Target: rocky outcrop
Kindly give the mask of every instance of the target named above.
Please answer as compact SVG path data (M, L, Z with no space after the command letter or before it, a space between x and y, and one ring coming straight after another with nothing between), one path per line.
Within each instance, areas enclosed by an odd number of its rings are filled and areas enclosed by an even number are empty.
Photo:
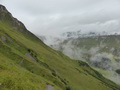
M46 90L54 90L54 87L52 85L48 84L46 86Z
M13 29L14 29L18 30L22 32L26 30L27 30L23 23L18 20L12 16L12 14L2 5L0 5L0 21L4 20L5 21L9 24L12 25Z
M117 73L120 75L120 69L117 69L116 72Z
M11 13L2 5L0 3L0 22L4 21L6 23L11 26L13 30L16 30L26 35L27 33L27 36L32 37L37 40L41 42L41 40L34 35L34 34L27 30L27 29L23 23L17 19L13 17Z

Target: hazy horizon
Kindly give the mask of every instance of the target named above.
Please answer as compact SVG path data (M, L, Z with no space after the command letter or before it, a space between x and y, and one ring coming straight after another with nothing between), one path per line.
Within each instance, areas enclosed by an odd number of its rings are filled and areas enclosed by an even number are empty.
M118 0L75 0L35 0L37 1L29 0L24 0L26 1L20 0L0 0L0 3L5 6L7 7L7 9L11 12L13 16L17 18L24 23L27 28L32 32L39 35L42 34L46 35L48 34L52 35L56 35L62 32L73 31L81 30L84 33L92 31L97 32L101 32L105 31L109 33L120 33L120 1Z

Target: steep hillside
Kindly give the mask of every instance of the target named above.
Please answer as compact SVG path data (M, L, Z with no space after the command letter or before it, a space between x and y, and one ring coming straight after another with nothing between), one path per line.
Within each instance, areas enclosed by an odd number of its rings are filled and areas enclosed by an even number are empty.
M54 90L104 90L119 90L120 86L105 78L100 74L96 71L92 69L89 65L85 63L80 61L76 61L69 58L61 53L54 50L45 45L45 44L34 35L28 31L22 23L16 19L8 12L4 6L0 5L0 90Z
M86 61L86 62L97 70L99 71L108 78L109 78L115 82L119 84L120 84L120 35L114 34L116 35L103 35L92 33L83 35L77 32L65 33L65 35L68 37L64 39L63 38L59 38L59 40L55 41L57 39L51 40L57 43L50 43L52 44L47 43L47 39L45 40L44 40L48 45L57 50L60 51L66 55L73 59Z

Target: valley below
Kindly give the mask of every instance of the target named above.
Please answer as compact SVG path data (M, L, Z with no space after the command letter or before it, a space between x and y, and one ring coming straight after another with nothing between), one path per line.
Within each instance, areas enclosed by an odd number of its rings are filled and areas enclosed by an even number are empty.
M119 42L120 38L119 35L106 36L98 37L83 37L85 38L79 37L71 38L68 34L69 38L64 39L54 37L38 36L38 37L28 30L24 24L16 18L12 16L12 14L8 11L6 7L0 4L0 90L120 90L119 79L120 70L119 66L120 62L119 50L120 52L119 46ZM111 80L107 79L110 78Z
M81 32L79 31L75 32L67 32L63 34L61 34L61 37L57 37L49 36L49 38L48 40L48 36L43 38L42 37L38 37L45 43L52 48L63 53L69 57L76 60L80 60L85 62L87 63L96 70L100 72L102 75L111 80L120 85L120 35L116 35L114 34L110 35L104 34L105 35L96 34L93 32L90 33L85 35L79 33Z

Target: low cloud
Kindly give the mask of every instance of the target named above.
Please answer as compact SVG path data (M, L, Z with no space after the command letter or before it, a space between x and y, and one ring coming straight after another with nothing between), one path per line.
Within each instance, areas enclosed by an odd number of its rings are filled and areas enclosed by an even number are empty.
M120 1L118 0L99 0L101 1L95 0L35 0L37 1L31 0L11 0L13 1L7 0L3 0L1 3L6 6L11 13L25 24L28 29L34 33L48 35L46 34L51 34L55 35L61 33L61 32L72 31L76 31L81 29L83 32L96 31L94 32L105 31L111 33L118 32L116 33L120 33L120 10Z

